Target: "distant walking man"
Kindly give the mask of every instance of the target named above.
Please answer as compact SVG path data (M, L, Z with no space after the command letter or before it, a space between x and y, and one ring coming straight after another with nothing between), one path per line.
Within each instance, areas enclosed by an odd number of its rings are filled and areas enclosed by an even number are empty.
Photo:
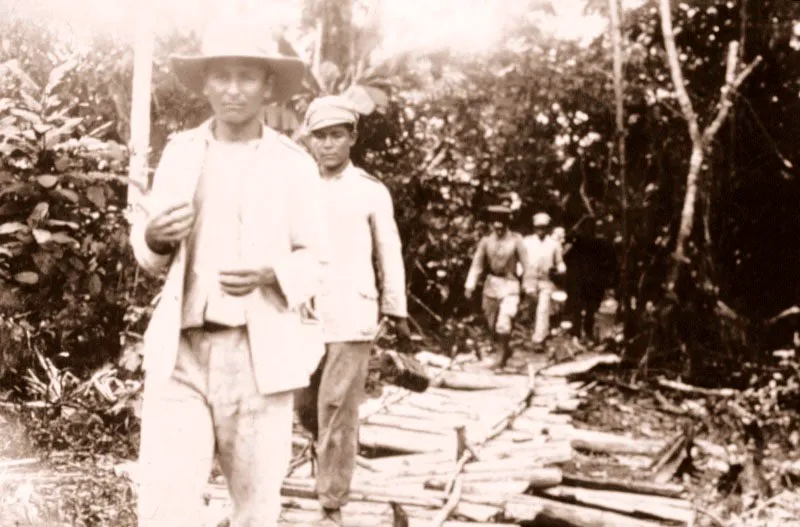
M202 523L202 500L216 452L233 501L232 527L276 527L281 508L280 489L291 459L293 391L306 385L323 352L321 342L314 346L313 318L304 317L304 305L318 290L323 264L324 224L320 214L319 177L312 159L300 147L262 124L265 99L286 99L299 89L305 66L296 59L279 55L276 42L262 39L264 24L222 19L206 30L201 56L173 57L174 72L186 86L207 98L214 116L197 128L180 133L169 141L158 165L151 191L142 205L146 212L134 220L130 239L138 264L154 275L166 270L166 282L144 338L145 386L143 400L138 501L140 527L199 527Z
M524 242L529 266L526 271L523 286L526 297L530 298L535 310L532 341L535 346L541 346L550 334L551 296L555 288L552 277L553 273L563 274L566 270L562 255L561 244L554 238L548 235L550 224L550 216L545 213L536 213L533 218L534 234L524 237Z
M323 322L326 347L325 357L313 378L311 385L298 399L298 412L303 423L315 434L318 465L316 488L323 514L317 525L342 526L341 508L347 503L358 447L359 407L364 398L369 359L380 316L393 319L402 352L410 350L410 333L407 321L404 266L401 250L401 242L395 221L391 196L385 185L350 162L350 151L356 141L357 114L349 100L339 96L326 96L312 101L303 124L322 177L324 206L329 236L330 256L321 293L315 301Z
M597 236L595 222L591 220L582 223L578 234L568 249L564 257L568 265L567 278L567 313L572 322L572 333L574 337L583 338L590 342L595 340L595 316L599 309L604 297L606 289L613 288L618 280L618 268L616 255L612 242Z
M483 288L482 311L493 340L496 359L494 369L503 370L512 354L510 340L514 320L518 311L520 299L520 280L516 273L518 263L524 273L528 266L527 256L521 235L509 229L509 223L512 212L510 208L502 206L488 207L493 231L481 239L474 255L464 288L465 297L470 300L479 281L485 273L486 278Z

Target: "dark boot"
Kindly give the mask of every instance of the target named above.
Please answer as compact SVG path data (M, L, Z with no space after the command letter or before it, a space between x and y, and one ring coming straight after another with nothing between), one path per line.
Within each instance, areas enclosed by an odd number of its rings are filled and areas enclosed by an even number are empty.
M506 365L512 354L512 351L510 345L510 334L498 335L496 341L498 361L495 368L502 370Z

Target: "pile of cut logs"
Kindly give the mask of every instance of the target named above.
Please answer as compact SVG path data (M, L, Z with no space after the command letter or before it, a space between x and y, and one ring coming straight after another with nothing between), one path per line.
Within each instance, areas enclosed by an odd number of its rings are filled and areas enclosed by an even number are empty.
M682 498L685 489L663 477L663 461L674 448L673 442L640 439L573 426L571 415L589 395L590 386L580 379L598 366L618 363L616 355L596 355L553 366L529 363L527 375L495 375L468 361L444 359L424 352L417 357L429 367L433 386L421 394L386 386L381 397L362 404L360 439L362 448L352 486L351 501L344 509L347 527L454 527L518 525L564 525L578 527L654 527L660 525L693 525L695 512L691 503ZM282 525L311 525L320 512L315 496L313 462L307 459L307 438L299 433L294 440L299 453L284 483ZM573 468L577 461L597 453L626 460L628 465L641 467L636 478L616 479ZM230 506L225 484L211 484L207 490L207 527L223 526Z
M549 367L528 364L528 375L493 375L476 365L422 353L417 357L428 365L434 385L422 395L387 386L381 398L367 401L361 408L362 424L360 438L365 457L359 458L352 490L352 501L345 509L346 526L363 527L512 525L553 522L580 527L645 527L659 525L692 525L694 514L692 504L682 498L682 485L655 482L653 478L615 480L562 470L579 452L626 456L639 460L645 468L669 446L666 441L644 440L572 426L570 415L588 395L586 383L572 380L600 365L617 363L615 355L596 355ZM297 464L283 486L285 525L309 524L316 513L312 462Z

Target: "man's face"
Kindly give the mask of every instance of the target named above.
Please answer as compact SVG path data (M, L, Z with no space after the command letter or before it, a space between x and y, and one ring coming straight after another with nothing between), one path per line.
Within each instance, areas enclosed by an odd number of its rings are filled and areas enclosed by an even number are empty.
M534 228L534 232L538 237L542 238L547 235L548 228L545 226L535 226Z
M237 125L247 123L258 117L263 106L272 89L270 76L261 62L247 59L219 59L210 62L207 71L204 93L213 109L216 118L228 124Z
M356 134L348 125L342 124L315 130L311 133L309 144L314 156L322 168L329 170L334 170L339 168L346 164L350 158L350 151L356 140Z
M492 226L493 230L499 235L501 235L505 233L507 227L506 223L500 220L497 220L493 221Z

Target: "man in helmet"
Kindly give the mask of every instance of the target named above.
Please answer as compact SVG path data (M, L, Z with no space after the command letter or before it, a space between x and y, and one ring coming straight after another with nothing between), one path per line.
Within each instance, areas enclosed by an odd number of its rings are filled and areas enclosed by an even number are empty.
M475 252L465 285L465 297L470 300L480 278L486 273L486 278L483 289L482 310L493 339L497 359L494 365L496 369L502 370L511 356L510 339L514 319L518 311L520 296L520 281L516 272L519 263L524 271L528 266L527 257L521 234L509 230L509 223L512 213L511 207L501 206L488 207L493 231L481 239Z
M551 295L555 288L552 278L553 273L564 274L566 270L562 255L561 244L552 237L548 236L551 220L548 214L541 212L533 216L534 234L524 237L528 266L525 271L523 282L523 290L526 296L530 298L535 309L535 320L532 340L534 345L539 346L544 342L549 335L550 325L550 309Z

